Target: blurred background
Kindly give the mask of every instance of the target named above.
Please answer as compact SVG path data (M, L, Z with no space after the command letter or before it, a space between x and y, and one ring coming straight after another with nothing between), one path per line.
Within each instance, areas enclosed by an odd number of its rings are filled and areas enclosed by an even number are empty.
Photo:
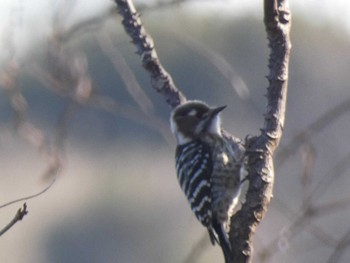
M222 262L221 249L210 245L207 233L192 214L176 180L174 164L175 142L168 127L170 109L163 100L151 87L149 77L141 66L134 47L121 26L121 17L116 13L113 1L83 1L1 0L0 8L0 229L10 222L24 201L2 208L5 203L45 191L38 197L27 200L29 214L0 238L0 262L18 263L39 262L110 262L133 263ZM349 262L350 226L349 162L350 95L349 88L350 57L349 48L350 3L346 1L299 1L290 2L293 16L291 64L286 122L282 142L275 157L276 179L272 203L254 238L254 262L344 262ZM212 105L228 105L223 114L223 123L226 129L241 138L259 133L266 102L265 98L268 50L262 15L262 1L146 1L134 1L147 30L153 37L161 61L176 83L189 99L201 99Z

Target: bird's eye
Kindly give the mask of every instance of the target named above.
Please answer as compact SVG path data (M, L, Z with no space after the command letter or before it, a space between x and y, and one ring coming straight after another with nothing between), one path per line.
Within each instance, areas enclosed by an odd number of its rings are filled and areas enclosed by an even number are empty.
M196 119L201 119L203 117L204 113L203 111L199 111L195 109L191 109L193 110L189 111L187 115L190 116L198 118Z
M197 112L196 117L198 118L202 118L203 116L203 112Z
M209 112L208 110L199 110L198 112L197 110L196 116L199 120L200 119L206 118Z

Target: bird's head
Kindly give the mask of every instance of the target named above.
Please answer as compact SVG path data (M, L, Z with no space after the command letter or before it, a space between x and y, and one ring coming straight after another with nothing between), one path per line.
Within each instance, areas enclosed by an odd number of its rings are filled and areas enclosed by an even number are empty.
M193 140L194 140L207 133L212 134L221 135L221 126L219 113L227 106L215 107L209 107L206 103L199 101L195 100L191 100L184 103L178 106L172 111L170 119L171 129L173 133L176 137L179 144L184 144Z

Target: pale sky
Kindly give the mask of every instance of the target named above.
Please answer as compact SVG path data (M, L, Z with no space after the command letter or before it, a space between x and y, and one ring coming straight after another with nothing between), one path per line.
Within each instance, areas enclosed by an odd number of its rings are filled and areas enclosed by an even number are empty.
M54 10L64 10L64 6L70 3L75 3L72 13L69 17L69 20L76 19L80 19L85 16L93 16L99 13L106 11L109 6L114 5L113 0L78 0L76 1L70 0L0 0L0 45L4 45L10 39L14 40L16 44L16 49L21 57L21 53L25 54L28 47L32 47L40 40L51 34L51 27ZM350 29L350 1L346 0L290 0L290 4L294 15L298 15L306 17L314 23L327 23L331 22L345 28L349 33ZM207 10L211 11L215 10L224 13L222 14L239 15L245 14L248 12L262 17L262 0L251 0L247 1L233 0L198 0L193 2L191 8L197 10L197 12ZM0 62L6 56L4 52L6 48L2 48L3 52L0 52ZM154 0L144 0L146 2L154 2ZM74 21L64 21L69 24ZM137 3L143 0L134 0Z
M0 26L4 26L11 17L14 22L21 23L25 17L46 17L52 13L52 10L55 10L69 3L75 2L72 0L0 0ZM291 0L289 1L293 11L297 12L300 14L311 16L312 20L316 21L320 19L339 20L348 24L350 23L350 1L346 0ZM192 0L192 2L197 2L197 7L201 6L203 10L207 6L218 9L222 8L223 12L232 12L238 14L245 10L258 13L262 10L262 4L263 0L251 0L247 1L233 0ZM77 0L76 9L76 14L100 12L102 10L114 4L112 0ZM156 2L156 0L134 0L135 3L142 2Z

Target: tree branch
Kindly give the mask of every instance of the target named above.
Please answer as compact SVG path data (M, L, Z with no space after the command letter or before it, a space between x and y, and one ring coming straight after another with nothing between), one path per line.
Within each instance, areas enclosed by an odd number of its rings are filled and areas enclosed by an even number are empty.
M171 77L166 71L161 64L155 49L153 40L150 35L148 35L140 19L139 13L137 13L132 1L130 0L115 0L119 12L123 18L122 23L126 32L131 38L133 43L137 48L136 52L141 58L142 65L150 75L152 87L163 96L166 101L172 108L186 101L186 99L182 92L177 89Z
M274 180L273 154L281 139L284 122L286 104L289 56L291 46L289 37L290 27L290 13L289 8L285 0L264 0L264 20L270 49L269 66L269 74L267 77L269 84L266 95L267 99L267 108L264 117L264 125L259 136L247 138L246 141L246 153L245 153L249 184L246 196L246 201L241 208L231 219L230 240L233 251L233 263L252 262L252 237L257 226L265 215L272 196L272 191Z

